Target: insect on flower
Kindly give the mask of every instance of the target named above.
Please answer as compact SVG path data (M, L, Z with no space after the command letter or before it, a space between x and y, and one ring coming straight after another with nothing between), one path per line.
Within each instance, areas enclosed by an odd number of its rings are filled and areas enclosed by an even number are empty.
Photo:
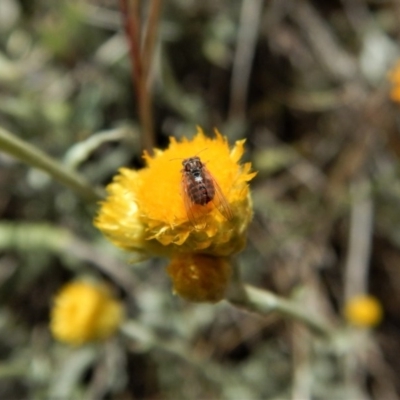
M181 170L182 174L181 187L182 185L182 194L187 215L190 222L197 228L203 226L202 219L210 210L208 206L211 202L228 221L233 217L231 208L217 182L205 165L198 156L186 158L182 161L183 169Z

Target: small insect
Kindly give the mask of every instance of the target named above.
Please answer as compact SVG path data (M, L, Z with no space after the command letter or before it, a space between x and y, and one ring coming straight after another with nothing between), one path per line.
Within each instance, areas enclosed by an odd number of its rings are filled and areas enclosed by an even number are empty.
M210 209L208 206L211 202L227 220L231 219L233 215L229 204L215 179L197 155L193 157L187 158L182 161L183 169L181 170L182 174L182 179L181 183L184 202L188 218L195 227L204 225L201 221L204 216Z

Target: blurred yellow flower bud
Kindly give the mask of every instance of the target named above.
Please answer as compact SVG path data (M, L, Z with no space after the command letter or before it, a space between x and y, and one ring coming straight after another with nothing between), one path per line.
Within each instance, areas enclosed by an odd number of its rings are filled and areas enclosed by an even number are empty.
M398 61L394 67L389 71L388 76L389 81L392 83L392 87L390 92L390 96L392 100L396 102L400 102L400 61Z
M372 327L378 325L382 319L383 310L380 303L375 297L368 295L362 295L351 298L345 305L344 310L344 315L347 321L351 324L360 327Z
M107 286L99 283L92 283L81 281L77 281L65 285L55 297L53 306L51 312L51 319L50 328L54 337L60 341L74 345L80 345L92 341L105 339L111 336L118 328L122 321L124 313L123 308L121 303L113 297Z
M174 292L178 294L185 299L196 302L216 302L223 299L231 274L231 267L228 259L221 257L214 257L202 255L184 255L173 258L167 270L173 282Z

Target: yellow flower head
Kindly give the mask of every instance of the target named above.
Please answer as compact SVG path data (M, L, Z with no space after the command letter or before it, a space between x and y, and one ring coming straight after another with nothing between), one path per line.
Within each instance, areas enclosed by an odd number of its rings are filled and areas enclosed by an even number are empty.
M344 310L344 315L347 321L351 324L360 327L371 327L375 326L381 322L383 313L381 305L375 297L367 295L362 295L351 298L346 304Z
M50 328L54 337L59 340L74 345L80 345L92 341L105 339L112 335L117 329L121 323L124 315L122 304L118 301L114 299L106 285L80 281L76 281L68 284L62 288L55 298L51 314L51 319Z
M202 255L185 255L173 259L167 270L173 282L174 291L185 299L196 302L216 302L223 299L231 274L230 262L226 258L220 257L214 257Z
M245 233L252 216L252 209L248 183L255 175L251 170L251 163L239 164L244 151L244 140L238 141L231 150L226 139L217 130L214 138L207 138L199 128L197 135L191 140L184 139L180 142L171 137L169 147L164 151L156 150L153 157L145 153L146 167L138 171L122 168L107 189L108 196L101 206L95 224L114 244L124 249L146 253L173 256L178 254L199 253L215 256L226 256L240 251L245 243ZM182 161L196 155L200 156L202 162L213 177L224 197L229 208L229 219L213 200L204 205L195 205L193 209L201 218L201 227L194 223L188 210L183 182Z
M392 88L390 94L391 99L396 102L400 102L400 61L398 61L392 70L389 71L388 76L389 81L392 83Z

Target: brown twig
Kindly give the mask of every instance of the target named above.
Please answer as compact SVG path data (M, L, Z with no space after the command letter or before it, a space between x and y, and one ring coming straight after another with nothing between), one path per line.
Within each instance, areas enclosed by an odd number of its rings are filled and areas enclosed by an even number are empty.
M157 35L157 30L161 12L162 0L153 0L150 5L149 15L147 24L146 29L144 33L144 41L142 51L141 53L142 57L142 68L147 82L150 73L151 67L151 63L154 51Z
M142 147L146 150L151 153L155 143L151 98L151 87L147 84L147 80L151 66L151 61L156 39L156 35L161 7L161 0L153 0L150 6L150 13L146 31L144 37L143 48L141 52L141 30L140 5L138 0L120 0L120 5L125 29L129 44L129 51L132 68L132 80L135 85L137 97L138 111L142 129Z

